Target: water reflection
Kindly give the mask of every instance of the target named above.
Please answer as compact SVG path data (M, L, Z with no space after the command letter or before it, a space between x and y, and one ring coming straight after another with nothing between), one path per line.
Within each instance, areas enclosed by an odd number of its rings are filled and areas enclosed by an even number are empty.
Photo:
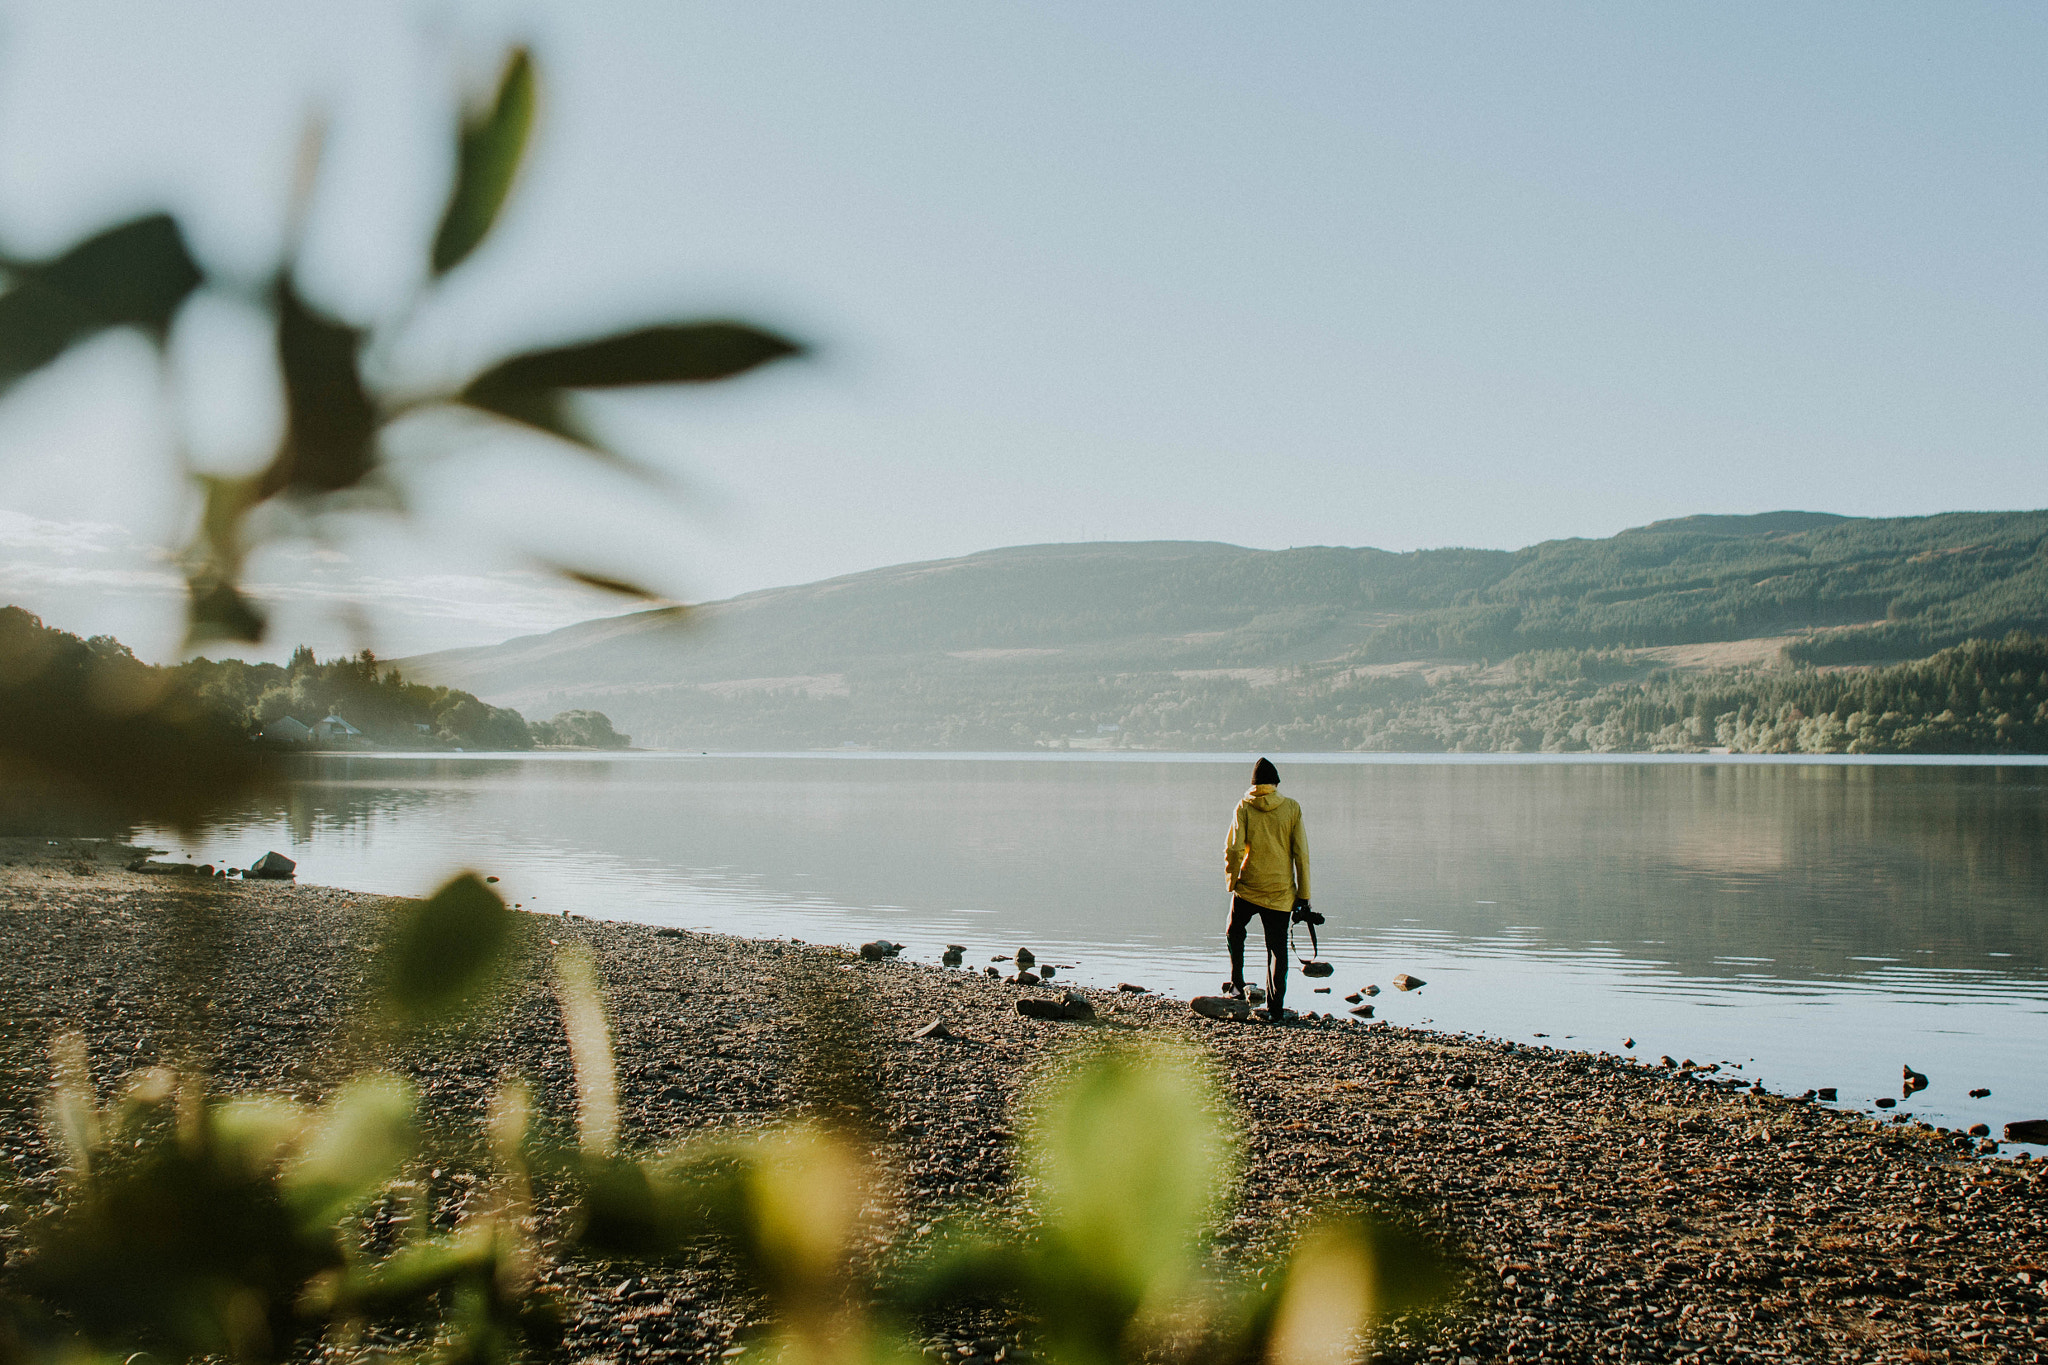
M1306 808L1317 896L1342 983L1410 968L1433 982L1421 996L1386 1000L1385 1017L1524 1034L1539 1030L1612 1049L1626 1030L1648 1047L1766 1061L1783 1085L1850 1084L1843 1069L1897 1076L1900 1050L1951 1068L2000 1069L2008 1093L2039 1087L2048 980L2048 768L1725 763L1290 763L1284 789ZM933 955L946 939L985 949L1030 942L1083 963L1082 973L1192 989L1219 972L1221 832L1245 778L1237 761L1026 762L993 758L678 757L364 758L318 760L281 798L251 807L209 843L209 856L244 862L282 841L309 879L375 890L420 891L457 866L485 867L533 907L843 941L883 931Z

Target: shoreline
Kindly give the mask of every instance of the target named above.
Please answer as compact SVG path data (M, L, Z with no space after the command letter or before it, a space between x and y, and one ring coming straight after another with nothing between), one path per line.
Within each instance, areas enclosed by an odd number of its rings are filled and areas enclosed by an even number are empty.
M1657 765L1981 767L2048 767L2048 752L1869 753L1773 753L1700 750L1466 751L1289 750L1083 749L980 750L851 748L702 750L642 748L611 750L536 747L528 750L304 750L291 755L303 758L424 758L474 760L529 759L542 756L623 757L652 760L687 759L838 759L858 761L1152 762L1239 765L1265 755L1294 765L1530 765L1593 765L1618 762Z
M1273 1252L1313 1205L1338 1198L1421 1217L1467 1256L1466 1295L1440 1336L1382 1339L1383 1360L1485 1361L1547 1354L1573 1359L2031 1359L2048 1350L2048 1164L1965 1158L1931 1132L1660 1071L1618 1058L1414 1029L1321 1020L1282 1028L1203 1021L1178 1000L1089 990L1111 1023L1188 1039L1216 1059L1240 1107L1247 1163L1240 1204L1219 1230L1220 1256L1232 1262ZM888 1226L914 1244L921 1227L974 1199L1014 1204L1006 1142L1015 1092L1084 1025L1024 1019L1014 1001L1033 992L969 972L895 961L865 963L842 949L535 914L553 937L585 939L604 974L616 1035L623 1127L633 1139L658 1145L700 1130L766 1121L802 1097L802 1030L821 1002L873 1025L861 1063L880 1105L877 1158L899 1195ZM82 1028L103 1088L188 1038L208 1048L219 1088L320 1094L351 987L368 968L364 940L385 897L286 882L233 883L122 871L133 850L91 841L0 840L0 913L16 963L0 982L7 1088L0 1133L19 1190L34 1199L53 1182L37 1119L51 1033ZM753 1306L716 1267L657 1271L581 1266L556 1277L574 1306L566 1360L713 1360L747 1329ZM423 1048L393 1058L420 1086L424 1111L447 1124L472 1124L501 1072L531 1075L543 1114L568 1113L567 1051L545 993L530 990L458 1054ZM232 908L215 941L200 945L204 999L177 998L160 968L171 925L193 911ZM933 1341L993 1356L988 1322L939 1323ZM933 1017L957 1036L944 1042L909 1039Z

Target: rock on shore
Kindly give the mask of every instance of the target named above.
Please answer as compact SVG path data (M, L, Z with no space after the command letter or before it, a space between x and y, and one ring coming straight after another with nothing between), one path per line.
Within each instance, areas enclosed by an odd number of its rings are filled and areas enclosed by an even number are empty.
M1248 1159L1241 1204L1221 1231L1224 1261L1240 1264L1281 1247L1317 1203L1345 1199L1432 1220L1469 1257L1464 1303L1444 1327L1393 1323L1380 1353L1387 1360L2030 1360L2048 1349L2048 1174L2038 1165L1968 1159L1934 1135L1607 1058L1327 1019L1286 1027L1201 1019L1182 1001L1129 992L1089 992L1100 1023L1026 1018L1015 1001L1062 994L886 957L554 917L534 919L547 938L586 940L598 957L616 1023L623 1126L638 1140L662 1143L694 1130L760 1123L821 1090L804 1066L829 1018L868 1020L852 1062L879 1098L877 1155L900 1188L894 1231L915 1245L938 1216L975 1199L1014 1203L1010 1151L1013 1095L1075 1030L1127 1027L1175 1033L1213 1051L1240 1101ZM191 1041L206 1050L219 1085L318 1094L334 1080L351 990L374 969L375 898L280 882L233 884L131 874L84 846L0 868L0 920L11 963L0 984L0 1138L18 1190L33 1199L55 1183L36 1117L52 1032L84 1028L103 1086ZM716 1262L677 1271L574 1269L557 1277L575 1307L564 1359L593 1361L714 1360L754 1323L759 1308ZM550 998L534 989L480 1036L400 1056L442 1119L473 1122L503 1072L529 1075L552 1122L567 1125L572 1098L568 1054ZM968 1316L932 1325L953 1360L990 1364L1017 1325ZM455 1170L429 1183L440 1217L451 1219L472 1186Z

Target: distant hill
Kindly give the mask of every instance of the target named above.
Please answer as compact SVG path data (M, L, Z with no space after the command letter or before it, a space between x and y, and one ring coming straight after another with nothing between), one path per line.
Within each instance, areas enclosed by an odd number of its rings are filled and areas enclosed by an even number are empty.
M1200 541L1023 546L746 595L682 612L650 612L597 620L531 638L402 660L405 669L531 714L599 708L648 745L709 748L839 746L1010 748L1084 741L1238 747L1278 725L1306 723L1303 697L1341 685L1378 686L1460 670L1467 683L1512 658L1548 651L1595 652L1616 683L1647 667L1711 667L1767 657L1817 664L1879 663L1920 657L1964 640L2048 629L2048 511L1869 519L1794 511L1662 521L1605 539L1548 541L1516 552L1444 548L1403 554L1331 546L1268 552ZM1338 748L1373 742L1364 716L1317 732Z

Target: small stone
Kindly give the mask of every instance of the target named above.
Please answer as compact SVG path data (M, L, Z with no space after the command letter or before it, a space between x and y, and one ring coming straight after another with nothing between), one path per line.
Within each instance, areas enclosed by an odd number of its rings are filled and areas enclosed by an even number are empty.
M934 1019L914 1032L911 1036L913 1040L940 1040L949 1039L955 1036L947 1029L942 1020Z
M1064 993L1063 1004L1067 1018L1077 1020L1094 1020L1097 1016L1093 1003L1079 991L1069 990Z
M1985 1098L1990 1096L1992 1092L1987 1088L1976 1088L1970 1090L1968 1094L1970 1098Z
M1929 1087L1929 1080L1927 1076L1912 1069L1910 1065L1902 1066L1902 1076L1905 1092L1910 1094Z
M1313 989L1313 993L1331 993L1331 987L1318 987Z
M1875 1104L1878 1108L1885 1109L1896 1107L1897 1101L1889 1096L1876 1098Z
M663 927L655 930L655 936L662 938L680 938L684 936L684 931L675 927Z
M489 875L484 878L486 883L495 884L499 882L500 878L495 875Z
M1359 992L1354 992L1344 997L1346 1003L1355 1004L1360 1003L1364 998L1363 994Z
M1001 980L1001 973L994 966L989 966L983 970L988 978L997 980Z
M1361 1004L1351 1009L1349 1013L1360 1018L1369 1019L1374 1017L1375 1006L1371 1004Z
M1015 961L1020 968L1029 968L1035 965L1037 959L1029 948L1019 948L1015 954Z
M1194 1012L1210 1019L1223 1020L1246 1021L1251 1018L1251 1006L1246 1000L1231 996L1197 996L1190 1000L1190 1007Z
M1399 973L1392 980L1392 984L1396 989L1404 992L1416 990L1427 984L1424 980L1405 973Z
M877 940L861 944L859 948L859 954L865 961L879 961L888 956L888 945L886 941Z
M1376 997L1380 992L1380 988L1375 984L1370 984L1363 989L1363 994L1369 997Z
M2048 1118L2007 1123L2004 1127L2003 1134L2004 1141L2024 1143L2034 1145L2048 1145Z
M1045 964L1034 968L1042 980L1049 980L1053 978L1057 969L1054 964Z
M1980 1122L1969 1127L1968 1132L1970 1136L1981 1138L1989 1136L1990 1130L1988 1125Z
M1635 1045L1635 1041L1632 1037L1628 1037L1623 1040L1623 1047L1626 1049L1632 1049Z
M960 945L947 945L942 958L943 965L956 967L962 964L964 956L964 947Z
M1149 993L1149 989L1143 986L1127 982L1119 982L1116 988L1119 992L1132 994Z
M1046 999L1038 997L1019 997L1015 1003L1016 1011L1025 1017L1049 1020L1066 1019L1067 1015L1064 1001Z
M1266 993L1261 987L1249 986L1245 988L1244 995L1247 1002L1253 1005L1261 1004L1266 999Z
M1021 970L1009 979L1010 984L1021 985L1034 985L1041 984L1042 978L1034 972L1027 970Z
M254 877L270 879L291 879L295 877L296 862L277 852L271 850L249 867L245 875Z
M1821 1087L1816 1092L1817 1098L1823 1102L1835 1102L1838 1094L1837 1087Z

